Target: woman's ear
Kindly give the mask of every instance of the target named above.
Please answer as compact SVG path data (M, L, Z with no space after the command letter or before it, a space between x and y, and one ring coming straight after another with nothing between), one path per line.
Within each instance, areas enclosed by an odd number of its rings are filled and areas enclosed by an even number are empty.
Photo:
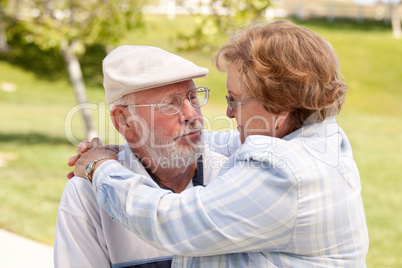
M287 111L282 111L284 112L280 112L277 116L276 120L275 121L275 129L278 129L284 126L286 123L290 113Z

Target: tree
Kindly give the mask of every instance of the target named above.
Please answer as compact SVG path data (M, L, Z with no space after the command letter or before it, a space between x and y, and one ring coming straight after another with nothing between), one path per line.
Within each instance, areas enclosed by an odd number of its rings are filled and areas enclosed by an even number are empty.
M6 17L6 12L5 10L7 6L7 4L6 0L0 0L0 53L5 52L9 52L10 48L7 42L7 39L4 27L4 20L7 16Z
M392 25L393 33L394 38L399 39L401 38L401 15L399 11L399 7L400 3L399 1L393 1L395 2L390 1L389 5L391 6L391 21Z
M216 49L217 41L228 33L228 31L236 29L240 26L247 24L254 20L258 20L263 16L266 9L270 4L270 1L264 0L212 0L208 1L202 1L204 6L206 4L210 14L206 15L197 15L195 19L197 24L193 33L189 35L180 34L178 37L177 47L182 50L200 49L206 52L212 51Z
M59 50L63 57L68 74L76 95L78 104L82 107L81 111L83 116L87 135L87 140L98 135L90 115L90 110L85 108L87 101L86 91L81 68L78 56L83 54L88 46L98 44L106 46L116 43L130 30L141 25L142 20L141 11L143 1L119 0L88 0L84 1L78 0L20 0L13 2L14 6L16 23L25 39L35 44L43 50L55 48Z

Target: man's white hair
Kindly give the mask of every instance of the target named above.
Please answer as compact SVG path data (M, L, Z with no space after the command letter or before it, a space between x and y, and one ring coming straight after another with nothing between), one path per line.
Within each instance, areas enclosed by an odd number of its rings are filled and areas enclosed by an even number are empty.
M113 102L108 105L109 111L112 111L115 106L122 105L126 105L135 104L135 95L134 93L130 93L123 96L119 99L114 102ZM135 110L135 107L131 107L129 108Z

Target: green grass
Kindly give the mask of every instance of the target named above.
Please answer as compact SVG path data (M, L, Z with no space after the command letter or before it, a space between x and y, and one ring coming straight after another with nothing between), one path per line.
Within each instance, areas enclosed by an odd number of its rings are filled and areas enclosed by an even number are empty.
M400 212L402 183L399 167L402 162L402 75L400 59L402 54L402 40L393 40L390 27L382 24L374 23L359 24L348 21L338 21L332 24L316 20L300 23L318 33L331 42L339 54L342 64L342 69L350 89L345 107L338 119L340 125L347 133L353 146L355 158L361 173L362 191L370 237L370 248L367 260L368 267L402 267L402 216ZM0 83L8 82L16 85L16 92L0 91L0 156L5 153L11 158L5 166L0 166L0 227L52 245L59 199L66 181L65 175L71 170L66 164L67 158L76 151L66 135L70 129L77 140L84 139L83 125L79 114L70 116L76 100L64 72L52 70L58 65L51 62L51 52L43 62L48 64L45 71L38 69L38 64L32 63L40 57L31 52L30 61L10 58L0 60ZM102 139L113 143L121 141L108 120L101 83L100 66L104 54L94 47L83 60L88 87L89 100L100 108L92 111ZM134 32L125 38L120 44L154 45L175 53L173 39L178 32L190 32L193 21L185 16L172 21L156 16L147 18L148 22L146 30ZM204 108L204 113L213 123L210 128L225 130L230 125L222 119L213 121L213 115L224 115L225 75L216 71L212 63L212 55L199 52L187 52L179 54L211 70L209 77L195 82L199 85L205 85L213 90L210 103Z

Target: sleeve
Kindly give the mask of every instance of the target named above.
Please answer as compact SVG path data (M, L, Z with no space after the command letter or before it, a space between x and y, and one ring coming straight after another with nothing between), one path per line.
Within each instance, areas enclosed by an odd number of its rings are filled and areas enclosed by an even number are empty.
M221 132L214 131L210 132L209 132L205 130L204 133L204 140L205 144L209 146L210 150L226 156L229 156L233 154L241 145L240 139L239 136L239 132L236 130Z
M283 250L289 242L294 228L297 211L297 188L294 177L289 175L289 169L281 170L262 167L261 163L244 161L221 176L205 187L195 187L178 194L158 188L156 184L150 179L133 173L121 166L115 161L108 161L99 166L94 175L95 180L94 187L97 193L98 203L118 222L154 246L176 255L193 256L203 256L241 252L252 252L266 250Z
M95 198L88 182L81 178L75 177L66 184L59 207L56 229L54 247L54 267L110 267L110 261L107 252L106 246L99 234L100 226L98 220L99 215ZM76 186L77 181L80 185ZM91 202L91 196L94 201ZM84 183L89 185L83 186ZM88 189L91 191L84 191Z

